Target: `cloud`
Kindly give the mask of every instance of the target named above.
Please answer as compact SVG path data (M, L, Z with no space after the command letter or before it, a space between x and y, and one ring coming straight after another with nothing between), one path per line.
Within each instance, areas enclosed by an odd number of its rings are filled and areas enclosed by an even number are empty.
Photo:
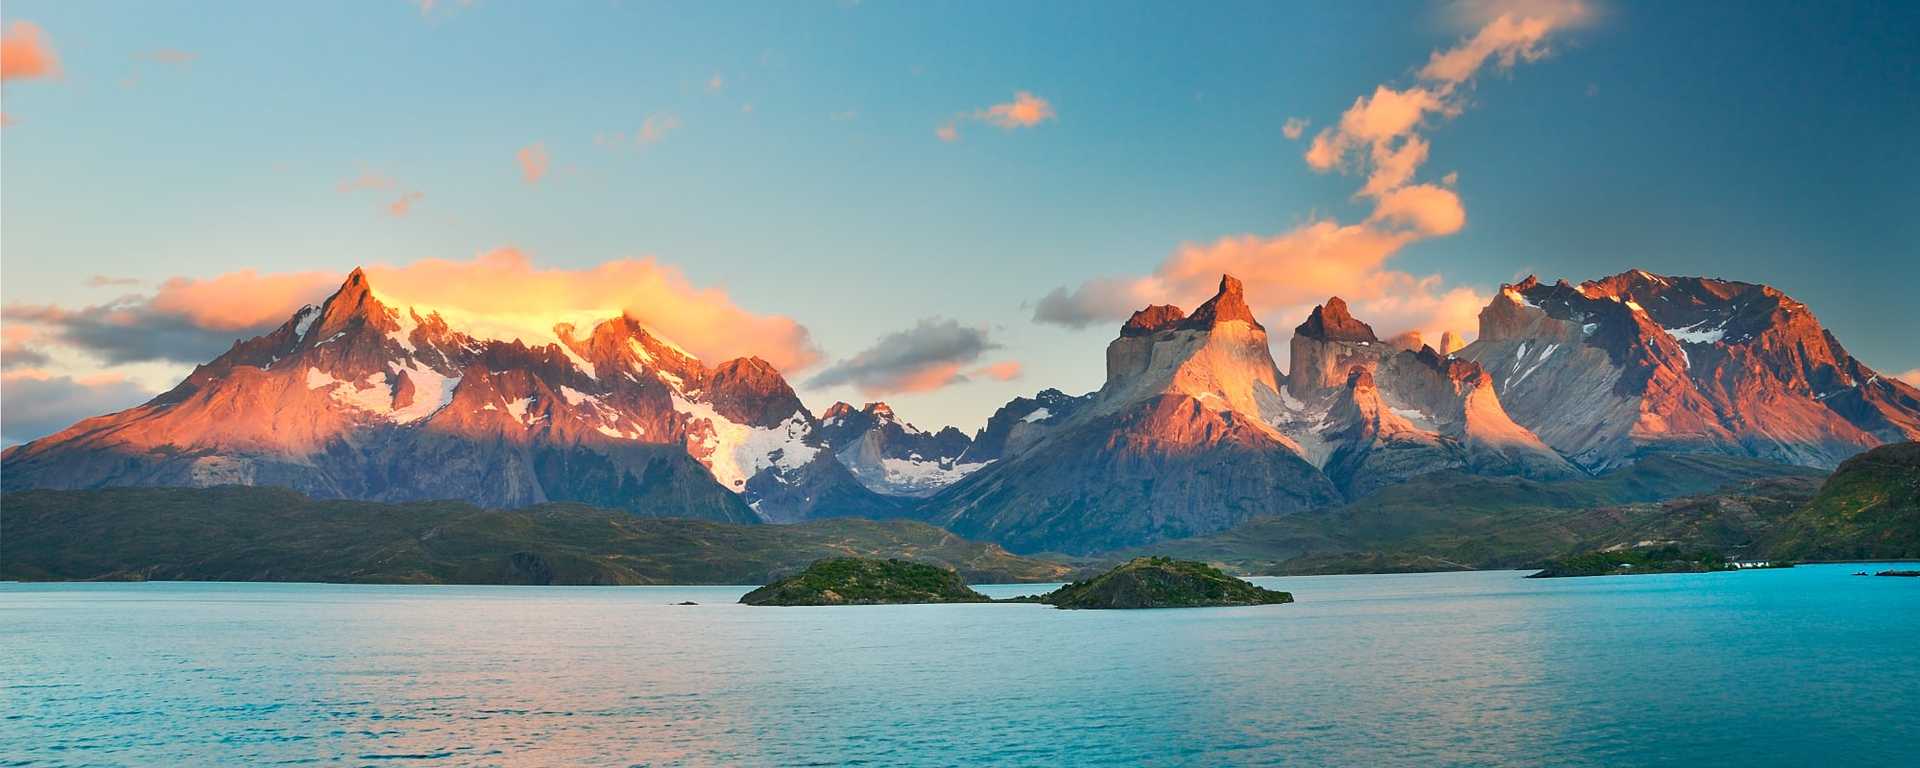
M1018 91L1013 102L994 105L977 114L978 119L1003 128L1030 127L1055 118L1054 108L1046 99L1040 98L1027 91Z
M396 301L475 316L498 317L588 314L604 319L627 313L703 359L713 362L737 357L758 356L783 371L801 370L819 361L820 353L806 328L788 317L754 313L736 305L723 289L694 287L680 270L649 258L613 260L584 269L542 269L517 249L498 249L468 261L429 259L398 267L371 265L366 271L377 293Z
M387 204L386 209L391 216L398 217L404 217L410 213L413 205L424 197L423 193L416 191L411 191L403 194L398 198Z
M716 72L706 81L706 89L710 92L718 92L724 89L727 81L723 74Z
M1317 303L1337 294L1352 303L1357 314L1388 335L1411 329L1435 335L1448 329L1465 336L1478 326L1474 316L1487 299L1471 288L1447 286L1439 275L1415 275L1392 269L1387 262L1410 243L1460 232L1468 220L1451 172L1438 185L1416 181L1431 149L1421 130L1432 122L1460 115L1469 105L1461 89L1486 68L1504 69L1545 56L1548 34L1585 18L1584 5L1539 2L1527 4L1536 14L1494 13L1454 47L1433 52L1410 86L1383 84L1354 100L1336 122L1317 132L1302 156L1310 170L1365 176L1352 198L1371 207L1358 224L1317 217L1290 230L1272 235L1229 235L1209 244L1183 244L1146 277L1099 277L1072 288L1058 287L1035 302L1034 321L1077 328L1120 320L1144 304L1174 301L1190 308L1211 294L1221 272L1242 278L1253 309L1290 327ZM1304 135L1306 121L1295 117L1283 127L1283 136ZM1472 13L1487 13L1492 6L1477 3Z
M642 145L648 145L656 143L662 140L669 134L681 128L681 121L676 115L666 114L650 116L644 119L640 128L635 134L635 143Z
M0 36L0 80L28 79L55 76L60 72L59 60L39 27L31 22L13 21Z
M1017 91L1013 101L957 115L940 124L935 131L937 137L943 142L953 142L959 138L959 123L964 120L975 120L1010 130L1018 128L1031 127L1055 118L1056 114L1050 102L1027 91Z
M77 378L38 370L16 370L0 374L0 443L11 445L35 439L58 431L82 419L131 407L152 398L156 394L122 377L110 375Z
M882 337L873 346L822 370L808 381L807 386L817 388L851 384L867 396L930 391L967 380L962 368L977 361L985 352L998 346L990 341L985 329L965 326L952 319L930 318L921 320L912 328Z
M235 341L265 333L286 320L296 308L323 297L340 282L340 277L319 271L262 275L247 269L207 279L173 278L166 281L151 295L128 295L104 304L68 309L52 305L12 305L0 311L7 323L6 336L9 357L15 344L37 337L84 352L111 365L161 360L184 363L202 363L227 350Z
M1303 135L1305 130L1310 124L1310 120L1298 117L1290 117L1284 123L1282 127L1282 135L1289 140L1297 140Z
M491 318L506 324L516 319L589 315L599 320L629 314L705 360L714 361L757 355L786 372L814 365L821 356L806 328L784 316L753 313L736 305L722 289L694 287L679 270L650 258L614 260L584 269L541 269L517 249L500 249L467 261L427 259L400 266L368 265L366 270L376 291L385 299L469 318ZM111 365L156 361L201 364L224 352L235 341L272 331L305 304L321 302L339 286L345 275L326 272L261 273L247 270L205 278L172 277L150 294L132 294L107 303L71 309L53 305L14 305L3 308L6 358L28 351L27 343L57 345Z
M179 66L190 66L198 57L197 53L183 50L167 48L161 48L152 50L142 54L142 58L156 63Z
M1023 365L1017 361L1001 361L975 369L972 374L1000 381L1012 381L1020 378L1023 374Z
M394 186L394 180L378 172L364 169L359 175L339 182L336 186L337 190L342 193L348 193L360 190L375 189L387 189Z
M1895 378L1917 387L1920 387L1920 368L1915 368L1895 375Z
M550 158L542 143L536 143L519 149L515 156L521 171L525 184L535 184L548 173Z
M135 286L142 282L139 278L125 277L119 277L96 274L91 276L84 281L84 286L97 288L102 287Z
M9 369L28 366L43 366L49 363L51 359L43 352L27 344L36 337L36 329L28 325L16 323L0 326L0 368Z

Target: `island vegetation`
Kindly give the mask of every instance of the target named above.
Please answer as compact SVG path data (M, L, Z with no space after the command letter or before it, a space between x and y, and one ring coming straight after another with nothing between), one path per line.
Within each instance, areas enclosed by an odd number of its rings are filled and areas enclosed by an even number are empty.
M1581 577L1665 573L1694 573L1738 570L1739 566L1713 550L1675 546L1655 546L1651 547L1614 549L1588 552L1549 561L1544 568L1527 578Z
M1092 578L1071 583L1033 600L1064 609L1141 609L1268 605L1294 602L1291 593L1262 588L1204 563L1160 557L1139 557Z
M820 560L800 572L749 592L740 599L740 603L757 606L822 606L992 602L990 598L970 588L955 570L897 559L877 559L844 557Z

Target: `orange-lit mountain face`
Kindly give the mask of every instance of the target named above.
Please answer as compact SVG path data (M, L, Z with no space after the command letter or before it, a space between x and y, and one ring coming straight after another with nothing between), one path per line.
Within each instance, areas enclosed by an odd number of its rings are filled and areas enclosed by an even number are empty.
M1269 337L1231 276L1191 315L1172 305L1150 305L1128 320L1108 347L1105 385L1082 397L1051 390L1007 403L972 438L951 427L928 433L898 419L884 403L835 404L816 419L773 366L751 357L709 366L630 317L564 322L460 318L384 300L357 270L324 305L304 308L270 334L241 342L153 401L8 450L0 473L6 488L273 483L319 496L391 500L453 498L506 507L559 499L625 508L644 514L781 522L831 515L915 516L1022 551L1091 552L1219 531L1252 517L1328 507L1436 470L1550 479L1606 471L1650 452L1708 452L1825 467L1879 443L1920 438L1920 392L1853 359L1804 306L1767 286L1631 272L1575 286L1527 280L1504 288L1481 314L1480 339L1449 354L1406 334L1384 340L1333 297L1290 334L1288 375L1275 366Z
M358 269L324 305L304 308L272 333L242 342L151 402L124 412L82 421L63 432L10 450L5 457L6 486L72 488L117 485L274 484L320 496L391 500L457 498L506 507L549 501L580 501L652 514L738 521L802 519L826 504L839 514L884 514L895 505L858 484L815 432L816 422L778 372L756 357L728 361L711 368L629 317L607 319L589 330L557 323L545 338L494 338L450 326L439 314L384 303Z
M1829 468L1872 445L1920 438L1920 390L1878 373L1851 356L1804 305L1768 286L1701 278L1674 278L1633 271L1578 285L1542 284L1532 278L1506 287L1481 314L1481 338L1457 355L1481 363L1494 378L1496 390L1518 421L1577 464L1594 471L1620 465L1647 451L1703 451Z

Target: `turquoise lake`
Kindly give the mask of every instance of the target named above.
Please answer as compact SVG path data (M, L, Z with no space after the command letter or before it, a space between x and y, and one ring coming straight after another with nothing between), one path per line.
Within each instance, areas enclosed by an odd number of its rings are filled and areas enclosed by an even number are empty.
M0 764L9 765L1038 765L1610 765L1875 766L1920 764L1920 579L1857 577L1851 573L1913 565L1810 565L1788 570L1529 581L1519 572L1270 578L1257 583L1294 592L1299 603L1279 607L1073 613L1030 604L752 609L732 604L746 587L546 588L173 583L0 585ZM999 597L1035 591L1031 585L984 588Z

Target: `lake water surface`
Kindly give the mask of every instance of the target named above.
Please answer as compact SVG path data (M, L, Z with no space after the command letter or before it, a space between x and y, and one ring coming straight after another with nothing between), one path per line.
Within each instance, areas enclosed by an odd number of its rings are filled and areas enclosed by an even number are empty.
M1920 765L1920 579L1854 577L1851 572L1909 566L1806 566L1782 571L1525 581L1518 572L1276 578L1256 582L1295 592L1298 604L1255 608L1095 612L1022 605L751 608L732 604L746 587L563 588L198 584L0 584L0 764L9 765L993 765ZM1003 597L1035 590L1016 585L983 590Z

